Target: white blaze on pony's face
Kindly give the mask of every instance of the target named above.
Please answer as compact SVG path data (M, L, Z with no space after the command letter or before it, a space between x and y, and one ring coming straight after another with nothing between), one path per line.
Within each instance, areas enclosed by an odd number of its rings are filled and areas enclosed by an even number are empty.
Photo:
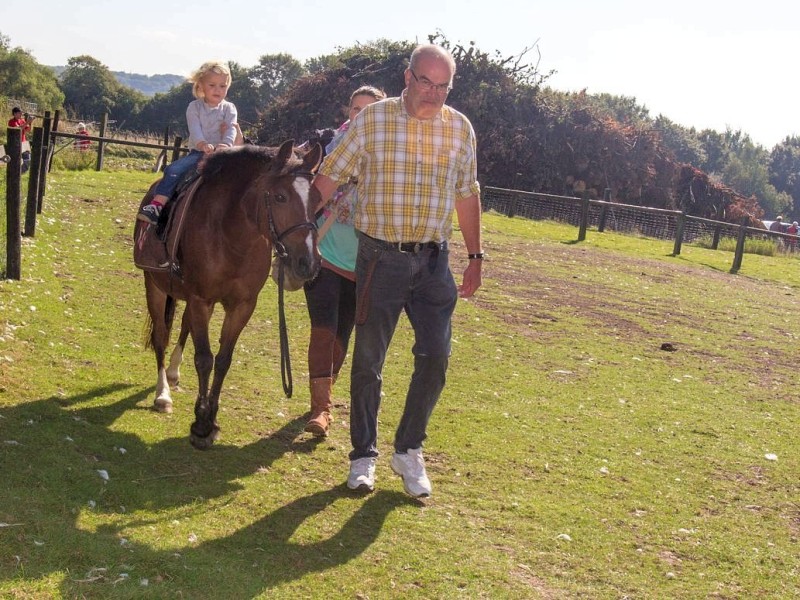
M299 177L294 179L293 186L295 191L302 201L306 214L311 216L310 217L313 222L314 207L311 190L311 181L304 177ZM316 252L314 241L313 230L309 229L306 239L307 248L310 255Z

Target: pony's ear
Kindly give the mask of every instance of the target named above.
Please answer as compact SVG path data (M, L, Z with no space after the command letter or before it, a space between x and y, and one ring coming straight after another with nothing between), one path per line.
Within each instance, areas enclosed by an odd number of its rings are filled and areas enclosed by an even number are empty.
M322 159L322 148L319 143L315 143L310 151L305 154L303 158L303 166L308 172L315 173Z
M279 148L275 161L275 170L279 171L283 169L287 163L290 157L292 157L294 146L294 140L290 140L283 142Z

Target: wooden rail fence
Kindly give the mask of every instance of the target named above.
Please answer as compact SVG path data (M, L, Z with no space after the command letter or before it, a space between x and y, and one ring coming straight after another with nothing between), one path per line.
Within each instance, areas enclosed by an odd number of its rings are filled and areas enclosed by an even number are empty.
M87 136L58 131L59 114L56 110L54 116L46 110L42 126L34 127L31 142L31 156L25 214L25 228L21 230L21 188L22 176L21 172L22 158L21 130L17 128L7 128L6 147L7 158L6 181L6 257L5 269L0 269L0 275L9 279L21 279L21 236L33 237L35 233L37 215L42 213L47 181L46 178L51 166L58 138L88 140L97 142L97 159L96 170L102 170L105 147L109 144L126 145L158 150L162 152L157 164L162 165L162 158L171 155L171 161L175 161L184 153L189 151L181 145L183 141L180 136L176 136L173 144L164 143L158 144L111 138L104 136L107 116L101 121L100 136Z
M546 219L569 223L578 227L577 241L585 241L588 228L594 226L600 234L607 229L624 233L638 234L654 238L674 240L673 256L680 255L683 243L707 236L711 241L711 248L716 250L723 235L737 240L730 273L735 274L741 269L744 252L747 240L766 239L779 240L783 246L790 250L797 249L800 241L796 235L774 232L748 225L749 218L738 224L688 215L681 211L623 204L608 201L610 190L606 190L604 200L563 196L486 186L482 191L482 210L494 210L510 217L518 216L538 220Z

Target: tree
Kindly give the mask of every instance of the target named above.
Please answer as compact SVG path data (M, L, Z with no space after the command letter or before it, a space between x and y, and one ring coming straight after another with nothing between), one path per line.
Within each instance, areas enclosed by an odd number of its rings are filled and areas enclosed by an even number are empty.
M787 136L783 141L775 146L770 154L769 165L769 181L778 191L789 194L792 198L792 206L789 213L794 220L798 220L800 216L800 136Z
M65 106L77 115L86 118L97 118L106 113L113 114L117 104L117 99L120 86L109 69L98 60L88 55L68 58L68 65L61 77L61 87L65 96Z
M45 66L39 64L31 54L20 48L11 49L9 38L0 34L0 89L5 96L18 99L24 99L39 106L43 110L54 110L60 108L64 101L64 95L59 88L56 77L52 70Z
M136 124L138 115L148 100L147 96L135 89L120 84L115 95L113 114L117 123L117 128L131 128Z
M243 75L238 86L232 89L231 99L237 106L241 120L244 125L252 127L257 123L261 116L276 99L285 93L290 86L298 79L305 74L305 70L301 63L289 54L282 53L264 55L260 57L258 64L244 71Z
M706 162L708 158L706 151L698 136L697 132L692 128L688 129L673 122L663 115L659 115L652 126L659 131L664 145L671 151L678 162L690 164L698 168Z
M623 124L642 125L649 124L652 120L646 107L638 105L635 97L630 97L622 95L614 95L606 93L592 94L587 97L589 101L606 114L615 120Z
M771 216L785 213L792 208L792 198L786 192L778 192L774 186L769 182L768 160L766 151L762 146L753 144L748 135L735 137L735 143L730 158L721 175L725 184L731 187L744 196L755 196L767 215Z
M247 134L255 125L259 117L259 111L263 109L260 104L258 89L256 85L249 79L249 69L244 67L231 60L228 64L232 78L232 83L227 96L227 99L236 105L238 114L238 121L243 131Z
M353 90L362 85L372 85L382 89L389 95L398 95L403 89L402 72L407 63L407 59L413 46L403 43L386 44L379 42L375 44L358 45L340 52L338 57L328 62L336 67L311 75L307 75L297 79L267 107L259 121L258 142L275 145L287 139L305 141L316 128L335 127L341 123L345 115L343 111Z
M186 119L186 110L188 105L194 98L192 92L192 83L186 82L181 85L173 87L168 93L157 94L146 103L136 117L136 130L161 133L167 126L173 135L179 135L186 138L188 134Z

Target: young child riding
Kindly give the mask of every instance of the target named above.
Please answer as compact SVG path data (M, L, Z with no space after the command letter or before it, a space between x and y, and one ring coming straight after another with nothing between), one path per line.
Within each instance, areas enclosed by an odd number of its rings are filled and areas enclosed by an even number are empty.
M165 168L164 176L155 189L155 195L149 204L142 207L137 215L137 219L156 224L162 210L172 196L183 175L194 169L204 156L218 149L232 147L235 143L238 130L237 123L237 110L234 104L225 100L231 81L230 69L224 63L217 61L208 61L193 73L190 79L193 83L193 95L197 98L188 105L186 115L189 132L189 154L174 162Z

